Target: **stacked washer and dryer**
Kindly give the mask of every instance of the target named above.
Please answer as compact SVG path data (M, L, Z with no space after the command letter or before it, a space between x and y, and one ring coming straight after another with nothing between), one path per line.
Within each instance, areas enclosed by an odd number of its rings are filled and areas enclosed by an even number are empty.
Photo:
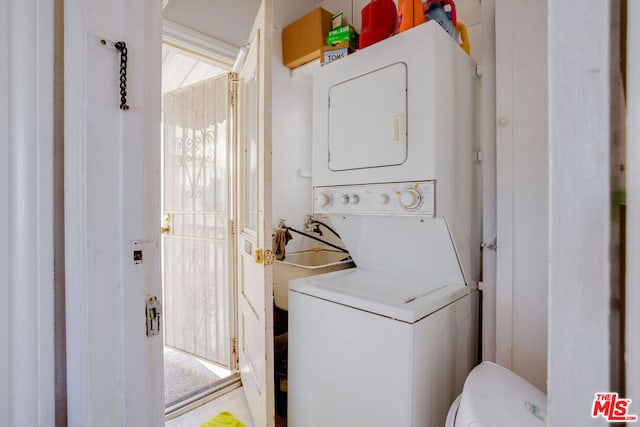
M329 216L355 262L356 268L290 281L289 290L288 425L296 427L331 426L441 426L468 373L478 361L478 293L481 235L481 182L477 112L479 85L475 64L436 23L430 22L395 36L321 68L314 76L314 126L313 175L314 213Z

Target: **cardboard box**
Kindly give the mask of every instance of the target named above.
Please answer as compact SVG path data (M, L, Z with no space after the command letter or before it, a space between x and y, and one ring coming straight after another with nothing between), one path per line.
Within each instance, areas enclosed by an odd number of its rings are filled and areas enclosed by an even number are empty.
M319 7L289 25L283 29L283 61L284 65L292 69L318 58L320 58L322 48L325 44L325 40L328 33L331 29L332 22L332 14L324 9Z
M322 51L321 62L323 65L334 61L342 58L355 51L354 47L351 43L347 42L343 42L332 46L323 46Z

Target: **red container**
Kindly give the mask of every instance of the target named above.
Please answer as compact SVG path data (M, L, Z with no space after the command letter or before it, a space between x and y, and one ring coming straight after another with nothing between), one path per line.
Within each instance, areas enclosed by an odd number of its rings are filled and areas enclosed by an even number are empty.
M371 0L362 10L361 14L362 20L362 28L359 41L359 48L362 49L377 42L387 38L395 32L397 15L397 10L393 0Z

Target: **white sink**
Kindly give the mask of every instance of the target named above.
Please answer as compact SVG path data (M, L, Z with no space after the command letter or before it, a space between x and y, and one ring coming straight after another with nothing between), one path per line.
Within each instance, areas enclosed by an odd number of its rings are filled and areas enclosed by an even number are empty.
M289 280L340 270L353 267L354 264L348 253L338 251L319 249L288 253L283 261L274 260L273 282L274 290L274 299L276 307L284 310L288 310L288 286Z

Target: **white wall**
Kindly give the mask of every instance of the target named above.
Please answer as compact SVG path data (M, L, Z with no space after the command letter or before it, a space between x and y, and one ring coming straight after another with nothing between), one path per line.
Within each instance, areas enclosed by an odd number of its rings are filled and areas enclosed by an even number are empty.
M273 111L272 122L272 148L273 152L272 173L272 210L273 226L277 227L279 219L285 219L290 227L301 229L306 215L311 214L311 178L300 176L299 171L311 171L312 117L312 79L308 76L292 75L289 69L283 65L282 54L282 29L292 22L312 10L316 5L314 0L275 0L274 5L274 20L272 78L272 105ZM299 249L302 242L300 236L294 235L294 239L286 246L288 251Z
M53 151L54 1L10 0L0 2L0 47L4 55L0 65L0 185L0 309L0 426L49 426L55 418L54 387L54 310L53 247Z
M471 52L471 56L477 64L483 63L483 19L482 4L480 0L458 0L456 4L458 16L458 20L464 23L467 27L470 42Z

